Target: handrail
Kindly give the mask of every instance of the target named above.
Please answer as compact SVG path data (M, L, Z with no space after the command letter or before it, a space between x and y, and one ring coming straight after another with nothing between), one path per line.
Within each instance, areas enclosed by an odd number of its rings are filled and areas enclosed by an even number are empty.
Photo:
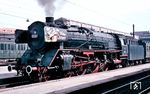
M76 21L67 19L62 17L61 19L65 19L65 21L66 21L68 25L76 25L76 26L88 28L93 29L96 31L101 32L112 33L119 34L127 36L133 36L129 33L127 33L120 31L116 30L104 27L94 25L85 23L83 22Z

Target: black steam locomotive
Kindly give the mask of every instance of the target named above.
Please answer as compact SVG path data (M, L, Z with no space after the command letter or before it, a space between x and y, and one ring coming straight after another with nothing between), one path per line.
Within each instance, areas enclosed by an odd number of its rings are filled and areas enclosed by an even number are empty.
M131 36L126 36L122 34L111 33L107 33L100 30L95 30L92 28L88 28L84 26L68 25L67 20L62 18L54 21L54 17L46 17L46 22L37 21L31 24L28 28L28 30L21 30L17 29L15 33L16 37L16 43L28 43L29 49L27 49L21 58L17 60L17 64L14 66L8 66L8 70L10 71L14 68L18 74L22 74L23 76L27 76L33 79L46 80L51 77L64 77L92 73L109 70L121 67L125 67L131 65L142 63L148 61L150 57L150 44L134 38Z

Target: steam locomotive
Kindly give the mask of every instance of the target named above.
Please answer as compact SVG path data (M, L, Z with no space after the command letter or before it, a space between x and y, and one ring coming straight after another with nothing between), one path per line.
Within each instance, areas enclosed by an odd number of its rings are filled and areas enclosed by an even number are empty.
M95 30L92 28L88 28L82 25L80 26L68 24L66 19L61 18L56 20L52 17L46 17L46 22L37 21L32 23L28 28L28 30L23 30L17 29L15 33L16 38L15 42L19 44L20 43L27 43L30 48L26 50L22 57L18 60L15 66L8 65L8 69L10 72L13 68L17 71L18 75L29 77L32 79L37 79L41 81L46 80L52 77L65 77L86 74L93 73L101 71L105 71L121 67L125 67L131 65L139 64L145 62L147 62L150 58L150 42L143 42L142 40L136 39L131 36L128 36L121 34L104 32L99 30Z

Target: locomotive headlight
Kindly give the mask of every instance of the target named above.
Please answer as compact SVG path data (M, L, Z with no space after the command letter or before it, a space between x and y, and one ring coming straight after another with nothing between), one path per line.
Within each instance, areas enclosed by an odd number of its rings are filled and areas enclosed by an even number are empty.
M44 34L45 40L47 42L56 42L58 40L59 34L59 30L57 28L53 27L45 26L44 28L44 32L45 36Z
M31 38L35 39L39 37L38 36L37 31L35 31L31 34Z

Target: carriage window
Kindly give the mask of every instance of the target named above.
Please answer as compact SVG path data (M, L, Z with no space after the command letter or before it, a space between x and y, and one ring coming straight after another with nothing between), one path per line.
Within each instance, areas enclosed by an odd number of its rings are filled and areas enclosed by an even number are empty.
M26 50L26 45L24 45L24 50Z
M22 45L22 50L24 50L24 45Z
M12 43L11 45L11 50L14 50L15 48L15 47Z
M10 44L8 44L8 50L10 50Z
M25 50L25 45L23 45L23 50Z
M4 50L7 50L7 44L4 44Z
M127 39L123 39L125 45L127 45Z
M23 45L21 45L21 50L23 50Z
M14 45L14 50L16 50L16 44L12 44Z
M25 46L24 44L24 50L28 49L27 48L26 44Z
M26 48L26 45L23 45L23 50L27 49Z
M4 50L4 44L1 44L1 50Z
M18 46L18 50L20 50L21 49L19 44Z
M25 49L24 45L18 45L18 50L24 50Z

